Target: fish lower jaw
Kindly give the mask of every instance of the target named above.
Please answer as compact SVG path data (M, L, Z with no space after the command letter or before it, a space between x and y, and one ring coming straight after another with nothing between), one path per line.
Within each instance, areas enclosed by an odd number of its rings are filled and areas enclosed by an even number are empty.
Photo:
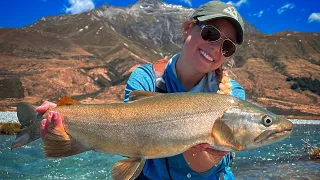
M292 131L292 129L285 129L281 131L276 131L267 135L267 136L261 138L261 136L262 134L255 139L254 142L257 143L266 144L264 143L268 144L268 142L272 142L279 141L284 139L290 135L291 135Z

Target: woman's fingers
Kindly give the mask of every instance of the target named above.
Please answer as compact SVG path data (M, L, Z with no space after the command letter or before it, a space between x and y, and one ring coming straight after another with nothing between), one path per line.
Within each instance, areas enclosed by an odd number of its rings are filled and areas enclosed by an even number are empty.
M44 103L38 107L36 108L36 112L40 113L38 114L43 114L49 109L51 109L57 106L56 104L48 101L44 101Z
M42 120L41 122L40 131L40 135L42 139L46 139L47 137L47 133L55 133L60 135L65 133L65 131L63 127L62 119L59 113L58 112L50 111L48 114L47 118Z
M40 131L40 136L42 139L46 139L45 138L47 131L47 119L43 119L41 122Z
M221 151L212 149L211 148L207 148L206 150L210 155L215 156L224 156L228 154L230 152L225 151Z

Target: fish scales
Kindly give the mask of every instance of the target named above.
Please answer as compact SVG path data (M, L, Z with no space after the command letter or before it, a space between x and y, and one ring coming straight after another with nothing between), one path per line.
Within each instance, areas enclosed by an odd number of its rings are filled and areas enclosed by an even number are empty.
M197 95L183 94L172 94L166 98L159 96L151 98L147 98L127 104L117 103L102 105L84 105L62 106L53 109L62 114L66 125L67 132L76 140L84 144L89 144L94 146L96 150L106 153L116 153L121 155L139 157L143 156L148 158L161 157L169 155L174 155L178 152L182 152L194 145L201 143L213 144L213 139L211 134L214 120L221 116L225 109L235 106L235 102L226 100L227 97L216 94ZM212 106L203 106L203 104L210 105Z

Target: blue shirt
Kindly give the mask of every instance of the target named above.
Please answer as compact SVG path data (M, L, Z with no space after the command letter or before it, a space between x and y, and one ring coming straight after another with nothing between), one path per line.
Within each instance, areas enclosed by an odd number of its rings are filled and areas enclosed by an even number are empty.
M201 173L196 172L191 169L185 160L182 154L171 157L168 158L171 177L175 180L178 179L192 179L213 180L220 179L220 173L223 173L224 179L229 180L234 178L234 177L229 166L230 160L230 152L217 165L213 167L209 170L205 172ZM125 91L125 97L124 102L128 102L129 93L134 90L141 90L155 92L155 79L152 68L152 65L148 64L137 67L132 73L127 83ZM163 157L158 159L151 159L147 160L143 170L144 175L153 180L170 179L167 170L165 160ZM171 85L174 80L175 84L175 92L186 92L185 88L179 83L177 83L177 79L174 72L170 71L167 64L164 76L167 87ZM231 89L232 91L232 95L239 98L244 99L245 97L244 89L235 80L231 80L232 85ZM170 92L170 88L168 88L168 92Z

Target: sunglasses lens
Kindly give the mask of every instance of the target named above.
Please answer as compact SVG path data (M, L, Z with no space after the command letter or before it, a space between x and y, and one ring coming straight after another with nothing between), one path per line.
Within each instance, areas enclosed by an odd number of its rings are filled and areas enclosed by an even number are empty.
M227 39L225 40L224 41L222 45L222 52L223 56L228 57L232 56L235 52L236 51L236 47L234 43L231 41Z
M206 41L217 41L220 37L220 32L215 28L213 27L207 26L203 28L201 32L201 34L202 38Z

